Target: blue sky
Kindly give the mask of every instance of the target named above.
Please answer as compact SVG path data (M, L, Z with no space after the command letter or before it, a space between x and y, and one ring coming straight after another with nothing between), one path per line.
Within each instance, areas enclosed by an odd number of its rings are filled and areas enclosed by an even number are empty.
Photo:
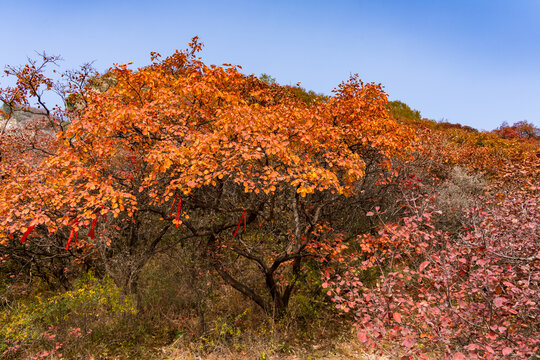
M436 120L444 120L488 130L498 127L504 120L510 123L526 120L540 126L540 0L450 0L290 1L168 1L164 0L142 1L70 1L58 0L24 1L0 0L2 42L0 49L0 66L23 63L37 51L63 55L65 67L73 67L92 60L101 72L113 64L133 61L135 67L148 64L151 50L167 55L178 49L184 49L192 36L198 34L205 46L202 56L209 64L227 62L241 65L246 73L268 73L284 84L300 83L305 88L327 94L352 73L359 73L364 81L382 83L391 99L398 99L421 111L423 116Z

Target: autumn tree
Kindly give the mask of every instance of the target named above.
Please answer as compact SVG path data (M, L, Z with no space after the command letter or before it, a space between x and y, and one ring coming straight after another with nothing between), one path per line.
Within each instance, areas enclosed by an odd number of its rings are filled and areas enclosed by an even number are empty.
M516 138L524 140L531 139L537 140L540 139L540 130L531 123L529 123L526 121L520 121L515 123L511 126L505 122L497 129L493 132L501 137L507 139L512 139Z
M122 285L129 290L136 290L139 272L154 254L188 242L196 242L215 272L228 284L252 300L268 313L283 314L302 274L305 259L313 254L306 249L322 238L321 226L334 220L332 205L361 193L368 168L373 178L383 181L392 171L392 158L402 156L411 138L411 132L389 118L386 108L386 96L378 84L365 84L355 76L340 85L329 99L308 104L285 88L242 74L238 66L207 66L196 56L202 45L195 38L187 51L179 51L164 59L153 53L150 66L134 70L124 64L113 67L106 73L98 76L79 89L64 87L64 94L72 105L57 116L69 125L57 132L56 147L46 156L23 171L12 171L2 180L0 208L2 243L14 245L14 240L22 240L24 247L37 241L61 240L68 252L83 255L100 248L105 268L124 276ZM253 265L260 275L260 282L245 278L234 269L238 259ZM31 91L23 96L36 97Z

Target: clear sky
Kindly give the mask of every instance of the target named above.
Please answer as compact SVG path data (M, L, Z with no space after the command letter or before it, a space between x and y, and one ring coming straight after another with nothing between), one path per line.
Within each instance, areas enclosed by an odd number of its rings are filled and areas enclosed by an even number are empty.
M38 50L61 55L65 60L63 66L72 67L94 60L97 68L102 71L113 64L133 61L135 67L148 64L151 50L167 55L178 49L184 49L192 36L198 35L205 45L202 56L206 62L219 64L226 62L241 65L246 73L268 73L282 84L300 84L305 88L327 94L352 73L358 73L365 81L382 83L392 100L398 99L421 111L423 116L436 120L444 120L488 130L498 127L504 120L510 123L526 120L540 127L540 0L391 0L353 1L327 0L217 1L205 0L191 1L153 0L149 1L59 0L0 0L0 66L23 63Z

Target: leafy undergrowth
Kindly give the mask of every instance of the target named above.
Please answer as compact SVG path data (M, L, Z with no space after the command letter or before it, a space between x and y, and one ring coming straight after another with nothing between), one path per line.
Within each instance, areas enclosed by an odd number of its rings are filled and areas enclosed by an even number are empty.
M89 274L75 284L72 290L54 294L30 295L3 308L0 313L0 359L39 359L95 357L105 358L114 353L124 352L141 354L140 344L144 344L143 338L148 329L141 330L139 321L132 301L127 297L107 278L99 280Z
M257 322L258 314L251 314L250 310L233 317L216 317L210 321L207 335L201 336L189 331L192 323L188 318L183 324L164 321L149 314L141 314L134 309L132 301L120 292L109 279L99 280L89 275L85 280L77 283L73 290L46 296L30 296L13 304L0 313L0 322L4 325L0 329L1 359L191 359L388 359L366 353L366 348L356 340L348 322L327 317L315 321L306 327L298 325L298 319L285 319L277 323L268 319L263 322ZM241 300L234 292L230 298L231 303Z
M365 346L359 342L349 319L335 314L327 305L318 307L308 306L302 296L296 296L291 307L290 315L278 321L262 316L257 309L241 306L245 303L240 295L223 286L215 297L212 309L208 314L206 334L201 335L198 314L190 314L188 309L174 318L169 317L150 308L136 310L132 299L121 292L109 278L98 279L89 273L69 291L37 295L27 295L14 301L0 312L0 343L1 348L0 359L164 359L360 359L365 360L392 359L395 353L389 342L381 355L370 354ZM145 300L153 301L164 295L155 287L154 297Z

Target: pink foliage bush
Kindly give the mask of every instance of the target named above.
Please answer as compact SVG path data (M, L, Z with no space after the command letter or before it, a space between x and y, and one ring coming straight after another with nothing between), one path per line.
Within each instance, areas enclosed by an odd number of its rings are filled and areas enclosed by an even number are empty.
M338 308L354 315L357 323L359 340L374 348L380 347L381 339L402 345L404 355L424 357L434 353L443 353L445 359L510 358L523 359L539 352L540 342L540 289L540 212L537 198L523 193L503 198L484 199L482 208L471 208L465 212L466 225L460 234L445 233L436 229L436 216L445 216L435 209L434 197L405 192L407 214L396 224L382 223L378 234L358 236L354 245L359 251L340 256L348 266L345 272L337 272L338 264L328 264L323 277L323 284ZM375 216L381 215L376 212L367 214Z

